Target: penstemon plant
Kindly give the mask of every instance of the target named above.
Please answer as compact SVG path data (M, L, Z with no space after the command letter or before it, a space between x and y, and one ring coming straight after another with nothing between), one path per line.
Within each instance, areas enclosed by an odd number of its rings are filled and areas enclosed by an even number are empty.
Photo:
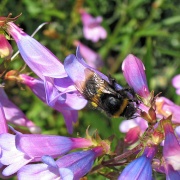
M16 175L19 180L32 179L44 179L48 180L59 179L67 180L78 179L94 174L102 175L109 179L128 180L150 180L155 179L155 174L163 174L167 179L174 180L180 179L180 146L179 142L180 134L180 122L179 118L180 112L180 107L166 97L161 96L161 92L156 94L148 88L145 71L145 67L142 61L132 54L127 55L122 64L122 69L125 79L129 86L126 88L117 83L115 79L102 73L97 69L102 62L99 55L89 49L79 41L73 43L78 46L76 51L76 55L71 54L66 57L63 63L48 49L28 34L16 24L16 20L20 17L13 18L9 17L0 17L0 56L4 62L12 62L13 50L7 39L13 39L16 44L22 58L27 65L38 77L31 76L27 73L23 73L19 70L6 68L1 75L2 82L0 88L0 158L1 178L5 179ZM71 137L41 134L41 129L33 121L29 120L23 112L9 99L4 89L6 85L3 81L12 81L27 86L42 102L62 114L69 134L73 134L73 126L78 120L78 112L84 108L88 102L95 108L99 109L111 117L116 118L122 116L128 118L120 123L120 131L126 134L123 140L117 143L115 148L111 145L113 141L113 136L103 140L99 135L97 131L90 135L88 126L86 132L86 137ZM94 18L83 10L81 12L84 27L83 31L85 38L96 42L100 39L105 39L107 35L107 31L99 24L103 21L101 17ZM19 126L23 126L29 129L29 133L24 133ZM121 146L122 151L117 149ZM83 58L87 58L86 63ZM174 84L177 84L174 78Z

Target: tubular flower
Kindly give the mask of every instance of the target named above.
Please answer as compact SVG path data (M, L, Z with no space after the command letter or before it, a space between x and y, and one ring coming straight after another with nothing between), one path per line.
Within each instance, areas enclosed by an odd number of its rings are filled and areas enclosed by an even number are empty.
M31 162L32 159L22 152L17 149L15 145L15 136L11 134L7 133L4 133L0 135L0 144L1 152L0 163L6 166L7 166L2 172L3 175L5 176L9 176L15 173L22 167L28 163Z
M135 91L135 92L143 98L147 99L146 103L147 102L150 101L154 101L156 108L156 110L155 112L157 117L160 119L164 117L166 118L171 115L172 115L172 119L173 123L179 123L180 110L180 106L179 106L175 104L170 100L168 98L162 97L153 97L151 93L149 93L149 89L148 88L146 79L145 70L144 66L141 60L140 60L136 57L135 56L130 54L125 59L122 65L122 69L127 82ZM148 106L143 104L140 104L139 107L141 110L147 113L148 113L149 107L151 105L149 102ZM154 118L156 119L155 115Z
M1 86L0 89L0 101L1 105L2 105L6 120L13 124L27 127L33 133L39 133L41 131L39 127L36 126L33 122L26 118L25 114L12 102L8 99L8 97L5 92L3 88Z
M104 154L103 149L102 147L96 147L92 149L87 151L80 151L71 153L61 157L61 158L56 161L52 161L54 160L50 157L48 156L43 156L42 159L45 164L37 164L24 166L23 168L19 170L18 175L19 180L30 179L40 179L44 177L48 177L45 179L49 180L53 180L58 178L68 180L77 180L79 179L89 172L91 169L95 159L99 156L103 155Z
M8 41L4 35L5 34L1 34L0 32L0 57L2 58L6 58L6 59L10 58L13 52L12 48Z
M119 179L148 179L146 178L152 179L152 175L148 175L148 172L152 171L151 164L152 158L154 163L152 165L153 169L159 172L166 174L166 179L180 179L180 152L179 137L176 137L174 130L176 127L176 134L179 135L179 126L180 106L176 105L170 100L164 97L154 96L153 92L150 93L148 88L145 74L144 70L145 70L143 63L139 59L132 55L128 55L124 61L122 67L124 75L128 83L135 91L137 93L141 103L138 108L140 110L136 113L141 116L127 122L123 122L120 126L120 131L127 133L126 136L125 141L128 141L131 145L131 142L137 142L133 140L139 140L139 145L141 145L145 148L152 145L159 146L158 149L162 149L163 153L162 159L158 154L153 160L155 154L149 159L143 155L130 163L120 175ZM142 133L143 133L142 138L138 138L135 136L135 132L139 132L139 128ZM142 173L147 169L148 169L146 174ZM135 120L140 119L139 123ZM141 166L143 168L141 172ZM135 128L139 127L138 130Z
M147 147L144 152L143 155L138 158L134 160L127 166L126 167L122 172L118 179L119 180L139 180L141 179L152 180L152 170L151 163L156 151L156 148L154 147Z
M76 95L73 96L73 95L66 94L66 98L64 103L62 107L62 97L58 97L54 103L52 103L50 107L62 113L63 116L69 133L72 133L73 131L73 121L74 123L77 121L78 117L78 110L85 106L86 105L86 101L82 98L79 97L79 99L77 102ZM17 76L16 77L16 72L9 71L6 75L6 79L9 79L14 80L12 79L18 80L18 82L22 83L28 86L37 97L42 101L48 105L46 101L46 97L45 88L43 81L39 79L34 78L25 74L21 74Z
M84 10L81 10L81 17L83 25L83 33L85 38L94 42L98 42L100 38L101 39L105 39L107 37L107 33L105 29L100 25L102 21L102 17L99 16L95 18L93 17Z
M74 86L74 84L71 79L67 75L65 71L63 64L46 48L33 38L28 35L13 23L9 22L7 25L7 30L10 34L15 40L22 57L27 64L42 80L44 84L45 93L46 97L46 103L53 108L57 105L57 109L64 109L66 108L73 111L64 112L65 120L71 116L75 115L76 117L73 121L75 122L77 118L77 114L78 113L74 110L81 109L86 105L87 101L79 96L79 93ZM78 106L74 107L74 102L77 102ZM73 131L69 129L70 133ZM72 122L68 122L69 125Z
M172 82L172 84L176 89L176 94L180 95L180 74L178 76L177 74L174 78L173 76Z
M69 92L73 93L75 90L75 88L73 88L73 83L68 77L64 69L64 68L63 64L59 61L55 55L53 54L45 47L33 38L24 32L12 22L8 22L7 30L15 40L18 46L18 48L24 60L31 69L37 75L44 81L51 80L47 83L53 83L54 86L61 92L66 91L64 92Z
M139 139L139 135L140 137L145 131L148 127L148 125L147 121L146 121L142 118L140 117L138 117L131 120L126 121L128 120L126 120L122 121L122 122L119 127L120 131L124 133L127 133L125 138L124 141L129 144L131 144L135 142Z
M103 62L101 58L98 54L88 47L86 46L82 43L78 41L76 41L73 43L77 46L79 46L80 52L83 58L84 58L88 65L96 69L98 69L102 67L103 66Z
M16 172L25 165L31 162L38 162L40 161L42 156L45 155L49 155L55 158L64 154L74 149L81 148L86 148L90 146L92 146L92 144L91 140L86 139L82 138L71 138L59 136L47 135L43 135L21 134L17 131L15 136L7 133L4 133L0 135L0 144L1 152L0 163L7 166L3 171L2 173L4 176L8 176Z
M145 72L145 68L141 60L138 59L138 58L131 54L129 54L124 60L122 66L123 74L126 80L130 87L134 87L133 88L137 94L145 98L147 98L149 95L150 94L149 91L146 78Z
M7 30L9 34L13 37L17 44L19 50L22 57L26 63L32 70L35 74L39 76L43 81L45 77L61 78L67 76L64 70L64 68L60 61L56 58L54 54L53 54L45 47L33 38L32 37L28 35L12 22L8 22L10 23L7 23Z
M177 138L174 133L174 129L173 129L170 121L166 120L162 120L162 124L164 128L165 134L165 138L163 150L163 156L165 160L165 161L168 165L172 166L172 168L176 171L180 171L180 145L177 139Z

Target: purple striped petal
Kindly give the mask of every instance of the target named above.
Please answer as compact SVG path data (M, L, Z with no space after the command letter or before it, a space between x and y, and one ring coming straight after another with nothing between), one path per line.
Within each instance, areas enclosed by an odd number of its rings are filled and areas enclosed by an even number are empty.
M1 86L0 91L0 102L3 108L6 120L13 124L27 127L33 133L39 133L41 131L39 127L36 126L33 122L26 118L25 114L12 102L8 99L8 97L5 92L3 88Z
M62 93L57 90L59 89L55 87L58 86L58 79L56 79L56 86L54 83L54 79L52 78L46 77L45 82L42 81L26 75L25 74L21 74L20 76L19 74L20 80L20 82L30 87L30 88L36 96L51 107L60 112L63 116L69 133L71 134L73 131L73 122L76 122L78 118L78 110L82 109L87 104L87 100L85 100L75 88L73 85L73 92L69 93L64 92Z
M16 136L16 145L17 149L23 152L32 158L35 158L34 161L39 161L43 155L48 155L53 157L57 157L66 153L69 151L70 151L77 148L86 148L92 145L92 143L90 140L83 138L71 138L60 136L47 135L43 135L39 134L40 135L28 134L19 134L19 132Z
M57 180L57 178L58 176L52 172L48 170L48 165L44 164L30 164L32 165L27 165L22 168L19 170L17 175L18 179L19 180L27 180L31 179L36 180L45 179L46 177L46 180Z
M167 164L170 164L173 168L174 170L178 170L179 172L180 168L180 146L178 141L174 133L174 131L171 125L171 122L167 121L165 123L165 121L163 122L162 120L163 124L163 125L165 133L165 138L163 150L163 155L165 160Z
M16 149L15 142L15 135L7 134L9 133L5 133L0 135L0 146L1 152L0 163L7 166L2 172L4 176L9 176L15 173L22 167L31 161L33 160L30 158L22 152Z
M144 151L143 155L138 158L134 160L128 165L127 165L123 171L120 175L118 179L119 180L139 180L141 179L152 180L152 171L151 162L156 152L156 148L154 147L146 147L146 149Z
M9 21L7 29L10 34L15 40L18 46L18 48L22 57L27 64L32 70L35 74L36 74L42 79L44 79L44 76L52 77L57 78L65 77L66 75L64 68L62 64L53 53L48 50L48 49L33 38L24 32L17 26L13 23Z
M134 56L135 55L129 54L125 59L123 62L122 67L123 73L126 80L130 87L132 87L135 91L136 93L145 98L149 96L149 91L146 78L145 72L145 68L141 60Z
M36 161L39 161L43 155L50 155L53 157L57 157L61 155L66 153L72 149L73 143L70 138L60 136L46 135L31 135L33 134L27 135L19 134L17 135L16 136L16 147L23 152L29 156L33 158L36 158Z

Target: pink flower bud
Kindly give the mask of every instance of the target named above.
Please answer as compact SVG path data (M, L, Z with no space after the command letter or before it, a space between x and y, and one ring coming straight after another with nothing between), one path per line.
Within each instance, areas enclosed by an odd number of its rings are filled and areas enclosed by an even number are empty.
M12 48L10 44L4 35L5 34L0 34L0 57L2 58L6 58L6 59L10 58L13 52Z

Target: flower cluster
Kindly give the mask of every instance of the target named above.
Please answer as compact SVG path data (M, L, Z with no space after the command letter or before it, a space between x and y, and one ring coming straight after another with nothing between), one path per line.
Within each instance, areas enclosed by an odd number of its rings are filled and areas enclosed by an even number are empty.
M18 172L18 179L24 179L31 178L39 179L45 177L48 179L66 178L71 179L78 179L86 174L91 170L94 160L98 157L109 153L109 141L97 141L89 137L89 134L87 138L74 138L59 136L52 135L32 134L23 134L15 130L11 126L10 128L15 134L15 135L8 133L8 129L3 108L4 107L0 106L0 122L1 126L0 131L0 149L1 151L0 162L2 174L1 173L1 178L8 177ZM83 150L74 152L66 154L72 150L80 149L88 148L90 150ZM32 164L33 162L41 162L41 161L45 164ZM53 158L59 158L55 162Z
M131 120L124 120L120 125L120 131L126 134L124 141L124 148L121 154L116 151L111 153L110 146L111 139L106 140L102 140L96 132L96 138L88 136L88 132L86 138L77 138L40 134L40 130L31 120L27 119L25 115L14 103L10 101L4 90L3 83L0 87L0 165L2 173L0 174L2 178L9 177L16 173L19 179L44 179L45 176L47 180L56 179L79 179L85 175L91 170L95 160L99 157L104 157L94 169L96 171L110 167L120 166L120 168L114 168L114 177L120 180L141 179L145 179L150 180L154 178L152 171L154 171L165 174L167 179L180 179L180 147L179 140L180 134L179 123L180 107L167 98L162 97L158 94L155 96L153 91L149 90L145 72L145 68L141 60L130 53L123 62L122 67L123 74L130 88L123 88L112 78L105 75L96 69L102 65L99 56L94 52L78 41L73 42L78 45L76 55L72 54L67 56L62 64L58 58L44 46L27 34L19 27L14 23L14 19L7 17L0 17L0 26L3 31L0 35L0 56L6 61L12 56L12 49L4 34L7 33L15 40L22 58L29 67L37 76L37 78L15 70L4 72L3 79L16 81L25 85L43 102L63 115L69 133L73 133L73 125L78 119L78 111L84 108L89 100L94 107L98 107L103 110L109 110L107 114L117 117L122 116L127 117L131 117ZM101 17L93 18L83 10L81 13L84 26L84 33L85 37L95 42L106 37L106 32L100 25ZM28 127L32 134L24 134L7 125L7 122L17 125ZM109 177L112 168L108 171L101 171L104 176ZM177 76L173 81L174 86L178 89ZM92 59L88 58L84 52L88 52ZM101 36L94 34L100 31ZM122 170L125 164L129 164ZM87 63L82 59L86 58ZM108 160L106 156L103 156L108 154Z
M96 42L100 40L98 39L105 39L107 37L107 33L105 29L101 26L100 25L101 21L102 23L102 18L103 17L99 16L95 18L93 17L89 14L83 9L79 12L81 13L81 17L83 25L83 29L84 37L89 40L93 40L91 41Z
M18 179L40 179L46 177L46 179L79 179L88 173L91 169L96 159L110 152L110 140L101 140L97 133L95 138L89 136L87 132L87 138L75 138L52 135L48 135L38 134L42 131L31 120L27 119L25 115L14 103L10 101L4 90L3 83L0 88L0 142L0 162L1 172L0 176L3 178L8 178L17 173ZM14 19L7 17L8 18L3 17L1 23L3 34L1 34L0 54L2 58L9 60L12 55L12 48L5 37L4 32L10 34L16 42L21 55L26 64L27 64L38 77L38 78L33 77L26 74L20 74L20 72L16 70L11 70L6 73L3 78L7 80L14 80L29 87L38 98L49 106L60 112L64 117L69 134L73 132L73 124L78 120L78 110L82 109L87 103L87 101L76 88L73 81L69 77L62 63L45 47L33 38L27 34L14 23ZM8 130L7 121L15 125L28 127L33 134L23 134L10 126Z
M154 97L154 92L150 93L148 87L145 74L145 69L141 60L136 57L132 55L128 55L124 61L122 67L125 78L129 85L134 88L135 92L137 93L141 103L139 107L138 117L132 120L128 121L124 121L120 126L120 130L127 133L124 142L130 145L135 144L138 146L133 150L137 152L137 158L133 161L123 170L118 179L120 180L123 179L153 179L152 170L162 173L166 174L167 179L180 179L180 160L179 162L180 156L179 131L178 127L180 123L179 118L180 106L175 104L167 98L158 96L158 95ZM162 154L158 153L162 151Z

